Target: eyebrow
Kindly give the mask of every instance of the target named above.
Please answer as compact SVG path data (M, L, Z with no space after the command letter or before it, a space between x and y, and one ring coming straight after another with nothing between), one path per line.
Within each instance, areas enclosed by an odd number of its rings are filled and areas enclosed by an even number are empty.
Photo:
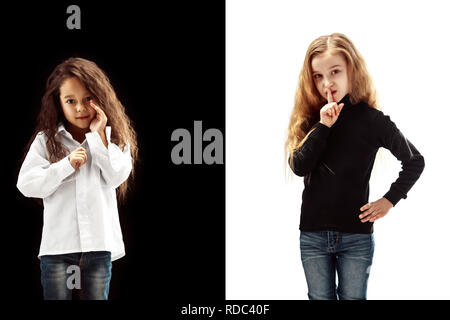
M71 94L67 95L62 98L64 99L72 97L75 97L75 95ZM91 94L89 93L87 93L82 96L87 97L91 96Z
M343 67L341 65L337 64L335 65L334 65L329 68L329 70L334 68L337 67ZM313 70L312 73L314 74L317 73L321 73L318 71Z
M328 69L332 69L336 67L341 67L341 65L337 64L335 65L334 65Z

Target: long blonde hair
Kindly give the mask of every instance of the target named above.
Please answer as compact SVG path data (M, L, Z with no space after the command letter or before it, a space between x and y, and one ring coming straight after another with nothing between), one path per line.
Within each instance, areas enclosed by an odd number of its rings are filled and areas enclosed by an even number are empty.
M285 151L284 160L289 159L290 166L292 166L293 156L293 152L301 146L314 124L320 120L319 110L328 102L319 93L316 89L312 75L311 63L313 58L330 50L334 54L342 54L347 63L347 69L349 77L350 88L349 97L352 104L365 101L370 107L380 109L377 104L376 91L363 58L350 39L343 34L339 33L332 33L334 34L321 36L313 41L308 48L305 57L302 69L299 76L298 87L296 91L293 109L291 113L285 146Z

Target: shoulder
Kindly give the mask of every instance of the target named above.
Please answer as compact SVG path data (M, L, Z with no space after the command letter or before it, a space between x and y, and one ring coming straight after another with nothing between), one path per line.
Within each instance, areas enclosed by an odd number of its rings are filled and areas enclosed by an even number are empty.
M379 146L384 146L388 145L388 142L392 137L395 134L399 131L396 125L392 120L390 116L378 109L372 108L367 110L369 122L369 126L371 134L375 137L375 141L379 142Z
M48 138L47 134L43 131L38 131L40 132L37 132L31 144L30 149L31 151L32 149L41 153L42 152L46 152L47 150L47 143L49 139Z
M360 114L359 118L371 132L376 135L382 135L389 134L396 130L396 124L394 123L389 115L378 109L374 108L370 106L366 103L359 103L358 107Z
M33 142L34 144L45 145L48 140L48 138L44 131L41 131L36 134L36 135Z
M367 103L368 102L363 101L357 104L358 109L368 114L373 116L380 113L381 112L382 114L382 111L371 106Z
M360 103L358 107L362 114L366 116L368 120L373 121L390 121L390 117L381 110L374 108L370 106L367 103L363 102L361 103Z

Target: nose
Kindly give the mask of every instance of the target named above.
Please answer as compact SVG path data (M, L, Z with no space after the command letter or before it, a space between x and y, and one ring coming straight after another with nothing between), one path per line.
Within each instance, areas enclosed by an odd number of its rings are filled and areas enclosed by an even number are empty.
M88 106L84 104L86 103L77 103L77 104L75 109L77 113L87 110L88 107L86 107Z
M323 91L326 96L328 90L332 90L331 89L334 84L333 82L327 79L324 79L324 86Z
M325 89L330 89L333 85L334 84L328 77L324 77L324 89L327 90Z

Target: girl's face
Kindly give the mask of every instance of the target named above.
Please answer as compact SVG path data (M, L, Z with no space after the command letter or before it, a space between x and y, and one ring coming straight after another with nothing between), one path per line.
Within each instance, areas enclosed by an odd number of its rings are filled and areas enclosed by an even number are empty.
M327 89L330 89L335 102L339 101L349 92L350 88L347 67L347 63L342 54L338 53L332 53L327 51L314 57L311 62L312 73L315 85L317 90L321 96L327 99Z
M60 103L65 117L69 124L68 131L75 130L73 131L82 132L89 131L89 126L96 113L94 109L88 104L93 99L92 94L88 91L80 80L74 76L65 80L60 87Z

